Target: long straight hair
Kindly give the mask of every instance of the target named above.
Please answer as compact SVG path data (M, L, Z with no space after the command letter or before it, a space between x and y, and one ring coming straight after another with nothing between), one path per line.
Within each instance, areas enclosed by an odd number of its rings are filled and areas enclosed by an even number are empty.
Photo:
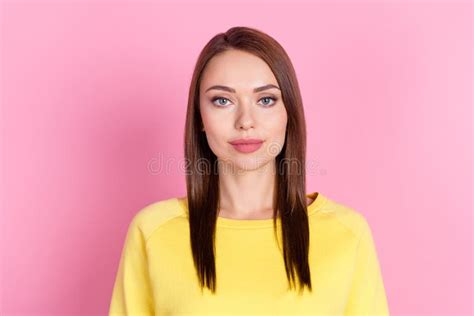
M298 278L300 292L306 286L312 291L310 271L308 262L309 244L309 231L306 198L305 167L306 143L306 128L301 96L295 72L289 57L281 45L274 39L262 31L250 27L236 26L216 35L205 45L197 59L190 86L187 109L184 140L184 148L186 164L186 180L191 250L201 289L205 287L216 293L215 246L214 242L219 203L219 174L214 168L218 160L208 145L206 137L202 131L203 125L199 108L199 90L202 73L207 63L216 55L231 49L246 51L259 57L269 65L279 84L288 118L284 145L276 158L275 194L273 200L273 227L276 234L277 218L281 218L281 231L285 269L290 289L295 289L295 273Z

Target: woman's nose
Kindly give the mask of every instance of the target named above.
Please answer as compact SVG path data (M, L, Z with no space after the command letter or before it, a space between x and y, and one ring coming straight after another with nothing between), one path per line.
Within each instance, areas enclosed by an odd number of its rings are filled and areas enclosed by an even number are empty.
M244 101L239 104L238 108L238 112L236 118L236 128L239 129L245 129L254 128L255 126L255 122L252 111L253 106L250 101Z

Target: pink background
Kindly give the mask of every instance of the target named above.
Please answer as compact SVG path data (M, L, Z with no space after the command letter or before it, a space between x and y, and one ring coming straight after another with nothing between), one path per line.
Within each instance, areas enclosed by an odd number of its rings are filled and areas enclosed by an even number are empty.
M276 38L286 49L296 68L308 123L308 190L318 191L363 213L372 227L392 315L471 315L472 309L472 6L469 2L392 1L370 2L290 2L240 1L232 4L174 2L50 1L3 1L1 8L1 93L2 225L1 264L2 315L106 315L122 246L129 221L140 208L155 201L185 194L182 141L188 88L194 63L201 48L214 35L236 25L254 26Z

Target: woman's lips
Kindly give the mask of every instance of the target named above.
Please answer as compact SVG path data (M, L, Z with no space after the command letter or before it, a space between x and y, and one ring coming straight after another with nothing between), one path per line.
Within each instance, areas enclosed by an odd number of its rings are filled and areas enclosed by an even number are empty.
M231 145L238 151L244 153L249 153L253 152L257 150L262 146L263 142L264 141L257 141L243 142L245 141L240 142L236 141L237 142L231 142Z

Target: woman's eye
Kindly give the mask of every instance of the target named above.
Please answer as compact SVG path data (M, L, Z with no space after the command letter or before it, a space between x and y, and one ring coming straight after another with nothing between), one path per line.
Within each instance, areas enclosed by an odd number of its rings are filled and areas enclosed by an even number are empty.
M271 104L267 104L269 103L264 102L265 104L263 105L267 106L271 106L275 103L277 99L273 97L264 97L259 100L269 100L273 101L273 103ZM268 102L270 101L266 101Z
M225 100L226 101L230 101L229 99L221 97L215 97L217 98L213 98L212 101L215 104L215 101ZM219 102L219 103L215 105L221 106L223 106L227 105Z

